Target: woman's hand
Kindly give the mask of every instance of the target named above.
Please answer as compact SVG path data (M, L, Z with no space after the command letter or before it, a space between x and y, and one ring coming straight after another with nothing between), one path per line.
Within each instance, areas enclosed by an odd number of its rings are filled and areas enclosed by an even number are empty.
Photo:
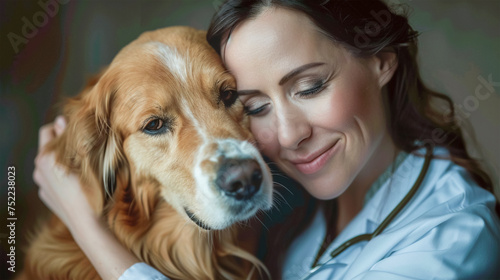
M57 164L55 160L55 152L44 152L45 145L50 141L62 134L65 128L66 123L63 117L60 116L56 118L55 122L42 126L39 131L39 143L38 154L35 160L35 168L33 174L33 179L39 186L39 196L46 206L64 222L71 232L74 232L73 225L78 222L81 218L91 218L94 214L83 192L77 175L72 173L68 173L65 169Z
M103 221L97 216L91 208L82 189L78 176L67 172L56 163L54 152L44 153L45 144L63 133L66 124L64 118L58 116L54 123L48 124L42 127L39 132L39 147L38 154L35 160L35 169L33 173L33 179L39 186L39 196L46 206L64 222L72 234L74 239L103 279L117 279L130 267L135 263L140 262L130 251L125 248L107 228Z

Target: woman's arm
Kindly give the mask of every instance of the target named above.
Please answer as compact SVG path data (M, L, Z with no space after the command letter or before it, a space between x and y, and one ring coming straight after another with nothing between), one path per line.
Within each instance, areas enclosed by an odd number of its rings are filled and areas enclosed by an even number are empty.
M43 126L39 132L39 151L35 161L35 169L33 175L34 180L39 186L39 196L46 206L65 223L77 243L103 279L118 279L129 268L136 263L141 262L123 246L107 228L103 221L94 213L87 201L81 188L79 178L74 174L68 173L62 168L56 164L54 153L41 153L45 144L63 132L66 123L62 117L58 117L54 123ZM148 278L153 279L167 279L155 270L134 269L134 273L140 273L140 271L148 271Z

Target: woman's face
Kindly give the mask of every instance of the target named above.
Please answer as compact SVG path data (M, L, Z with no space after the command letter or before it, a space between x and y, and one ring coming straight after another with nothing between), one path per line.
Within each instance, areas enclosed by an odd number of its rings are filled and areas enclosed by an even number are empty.
M377 164L375 158L382 143L388 139L381 90L392 74L384 71L384 61L378 57L356 58L329 39L302 13L282 8L267 8L255 18L245 21L234 29L229 40L223 49L223 57L226 65L236 78L239 95L250 118L251 129L262 153L276 163L280 169L299 182L314 196L320 199L330 199L338 196L358 178L369 172L371 165Z

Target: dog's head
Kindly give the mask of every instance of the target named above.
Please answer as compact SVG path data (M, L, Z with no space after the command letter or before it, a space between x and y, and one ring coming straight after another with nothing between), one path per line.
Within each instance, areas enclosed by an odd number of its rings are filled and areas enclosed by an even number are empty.
M72 145L66 140L66 147L72 146L74 151L72 166L78 166L81 170L90 169L101 179L107 192L111 195L115 188L125 187L131 189L139 203L144 193L155 193L155 198L168 202L179 214L206 229L223 229L236 222L250 218L260 209L269 209L272 201L272 179L268 169L255 146L242 105L237 98L235 80L224 68L219 58L206 41L204 32L185 27L171 27L144 34L122 50L94 84L68 103L65 114L69 120L65 134L66 138L74 138Z

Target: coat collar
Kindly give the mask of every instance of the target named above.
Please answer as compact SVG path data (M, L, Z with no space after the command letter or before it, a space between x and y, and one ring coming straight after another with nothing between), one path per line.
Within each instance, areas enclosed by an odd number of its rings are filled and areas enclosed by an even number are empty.
M318 263L320 264L346 263L344 264L352 263L366 243L366 241L359 243L358 246L352 246L335 258L331 260L330 253L343 243L356 236L373 232L404 197L412 187L418 176L423 165L424 159L420 154L425 154L425 150L417 152L420 155L408 154L399 154L395 162L384 172L389 174L386 176L381 176L370 189L374 188L371 195L365 198L366 203L361 211L345 228L328 247L324 254L320 258ZM320 210L319 213L322 225L326 224L323 215ZM395 219L386 230L390 228L395 222Z

